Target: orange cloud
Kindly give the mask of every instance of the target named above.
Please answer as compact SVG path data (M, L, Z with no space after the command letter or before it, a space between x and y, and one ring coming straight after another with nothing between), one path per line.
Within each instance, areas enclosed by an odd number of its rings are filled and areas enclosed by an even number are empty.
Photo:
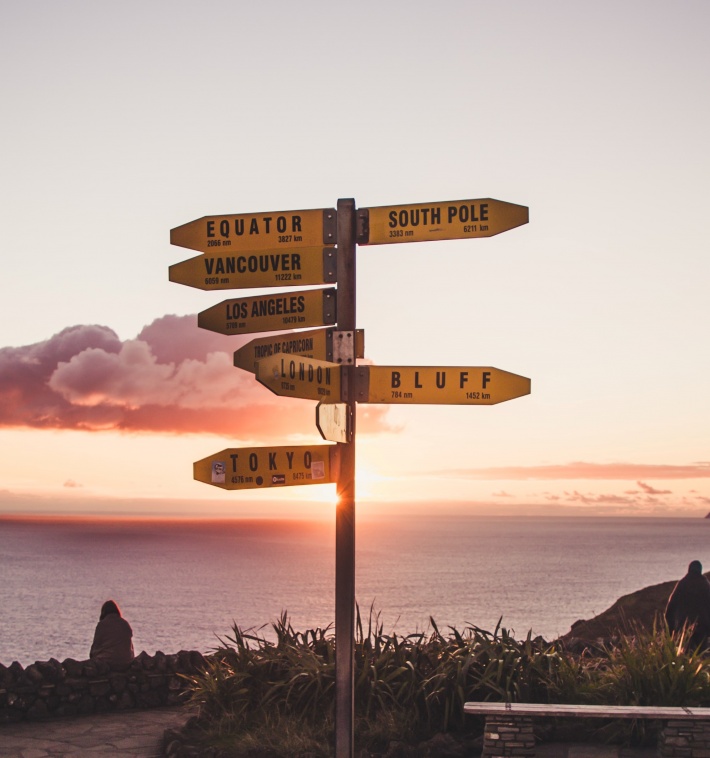
M463 469L442 471L442 475L481 480L635 480L642 489L649 486L643 484L639 479L689 479L710 478L710 462L701 462L684 465L612 463L602 464L579 462L567 464L538 466L515 466Z
M570 492L565 491L564 499L569 502L578 502L587 505L607 504L616 505L633 505L636 501L629 498L614 494L591 494L593 493L584 494L576 491Z
M668 490L659 490L641 481L638 481L637 484L645 494L652 495L661 495L672 494L672 491Z
M121 341L109 327L80 325L66 328L46 341L24 347L0 349L0 427L25 427L43 429L115 430L144 432L209 433L271 440L276 435L316 432L314 402L278 397L259 384L251 374L233 367L232 352L250 340L252 336L228 337L197 328L195 316L165 316L146 326L134 340ZM359 417L359 429L364 432L387 431L386 409L369 409Z

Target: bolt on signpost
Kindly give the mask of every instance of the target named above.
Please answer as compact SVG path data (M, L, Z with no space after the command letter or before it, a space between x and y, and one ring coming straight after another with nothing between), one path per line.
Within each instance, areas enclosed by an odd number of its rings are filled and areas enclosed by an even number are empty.
M322 438L337 444L251 448L228 448L194 463L194 479L227 490L335 483L338 499L336 518L335 643L336 647L335 718L335 758L353 758L354 748L355 506L355 455L356 403L491 405L530 394L530 379L492 367L460 366L356 366L356 359L364 357L364 332L356 329L356 244L367 245L489 237L528 223L528 207L490 199L356 209L353 199L339 199L336 209L327 209L203 217L171 230L171 243L203 254L169 267L169 280L204 290L332 284L338 286L227 300L198 314L198 327L226 334L246 334L294 327L300 331L258 337L234 352L234 366L253 373L258 381L278 395L317 400L316 424ZM308 330L303 327L336 325Z

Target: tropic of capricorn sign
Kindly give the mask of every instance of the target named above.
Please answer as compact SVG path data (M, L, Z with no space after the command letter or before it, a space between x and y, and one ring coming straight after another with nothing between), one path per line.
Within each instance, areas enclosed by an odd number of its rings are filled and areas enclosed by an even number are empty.
M169 280L204 290L337 284L333 287L226 300L198 314L198 326L225 334L241 334L335 324L334 328L299 331L258 338L234 352L234 366L254 373L257 380L278 395L317 400L316 423L322 437L338 444L255 448L228 448L194 463L194 478L222 489L254 489L335 482L339 500L336 515L336 596L335 619L336 657L336 758L353 757L355 576L355 451L356 403L491 405L530 394L530 379L489 366L357 366L356 361L364 355L363 332L356 329L356 244L367 245L490 237L528 223L528 207L489 198L356 209L353 200L339 200L337 210L331 209L206 216L171 230L171 243L204 254L170 266Z

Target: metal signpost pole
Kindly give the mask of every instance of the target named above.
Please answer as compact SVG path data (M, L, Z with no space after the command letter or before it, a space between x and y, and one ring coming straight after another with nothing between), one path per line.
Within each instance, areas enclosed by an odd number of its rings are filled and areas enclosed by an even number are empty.
M340 470L337 483L336 536L336 576L335 641L336 647L335 758L352 758L354 751L354 634L355 612L355 425L354 354L349 365L342 365L342 399L351 418L352 435L347 443L339 442ZM356 323L355 202L351 199L339 199L337 207L337 277L338 287L337 310L337 328L342 331L355 331Z

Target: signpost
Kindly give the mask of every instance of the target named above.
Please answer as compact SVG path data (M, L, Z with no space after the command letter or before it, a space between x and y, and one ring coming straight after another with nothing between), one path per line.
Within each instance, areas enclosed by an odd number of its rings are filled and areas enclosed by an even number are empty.
M277 395L317 400L324 402L339 402L341 398L341 365L300 356L281 356L267 357L258 361L256 375L257 380Z
M234 366L256 374L258 360L279 354L298 355L334 363L348 363L345 346L354 340L354 354L351 359L364 358L364 330L357 330L353 333L340 331L333 328L326 328L283 333L261 338L254 339L234 352Z
M309 446L289 446L246 448L229 448L193 463L193 479L228 490L254 489L296 485L331 483L335 481L334 472L337 472L337 445L313 445Z
M276 287L336 283L336 250L331 247L319 248L303 248L296 251L267 251L260 253L244 253L230 254L225 251L217 255L207 254L194 257L168 267L170 281L205 290L215 290L262 287Z
M252 252L266 250L289 249L330 245L335 243L336 214L334 209L320 209L316 210L286 211L214 216L205 216L172 229L169 236L171 244L207 253L242 251Z
M354 758L354 688L355 674L354 651L355 615L355 548L356 526L355 475L356 453L355 441L356 431L356 406L353 388L355 367L352 363L342 367L343 392L342 399L350 419L351 435L347 442L338 443L340 471L336 488L338 500L335 517L335 680L335 746L336 758ZM342 291L338 301L337 321L339 329L353 331L356 327L356 240L355 203L353 199L339 199L337 206L338 282L342 283Z
M236 299L226 300L198 314L198 327L224 334L245 334L268 331L273 331L289 327L307 327L334 324L336 319L336 290L332 288L290 292L286 294L272 294Z
M493 405L529 394L531 387L530 379L491 367L423 367L401 366L364 366L356 368L356 396L359 403L413 404Z
M358 210L358 244L366 245L489 237L528 223L529 211L528 207L488 198L482 199L367 208Z
M356 209L354 199L339 199L336 209L293 211L204 217L172 229L170 243L205 253L170 267L170 280L205 290L337 283L337 288L308 290L227 300L198 314L198 326L224 334L244 334L293 328L299 331L256 338L234 352L234 366L254 373L257 380L279 395L317 400L316 424L322 437L338 444L304 446L227 449L194 463L194 479L225 489L248 489L335 482L338 500L335 519L335 758L354 758L355 502L356 403L491 405L530 394L530 379L492 367L356 366L356 360L364 356L364 335L356 326L356 244L369 245L489 237L528 223L528 207L489 198ZM336 328L306 330L312 326L331 326Z

